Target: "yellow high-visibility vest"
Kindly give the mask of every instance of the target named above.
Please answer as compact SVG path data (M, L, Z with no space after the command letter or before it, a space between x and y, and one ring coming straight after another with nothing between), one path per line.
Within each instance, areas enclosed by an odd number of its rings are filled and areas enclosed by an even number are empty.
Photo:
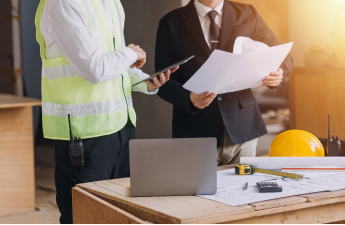
M112 134L122 129L126 124L129 117L134 126L136 123L136 114L133 107L131 92L131 83L128 73L124 72L121 76L106 82L95 84L90 84L83 78L74 72L69 63L65 57L47 60L46 55L46 45L40 29L40 23L46 0L41 0L37 12L35 21L36 27L36 34L37 40L40 46L40 52L43 64L42 75L42 100L43 130L45 138L63 140L69 140L69 135L68 114L71 114L71 120L73 135L82 138L90 138ZM113 36L112 31L104 14L104 9L98 0L79 0L87 16L87 22L94 36L96 44L102 49L104 53L110 53L123 47L122 25L124 19L121 10L123 10L120 0L109 0L112 10L115 35Z

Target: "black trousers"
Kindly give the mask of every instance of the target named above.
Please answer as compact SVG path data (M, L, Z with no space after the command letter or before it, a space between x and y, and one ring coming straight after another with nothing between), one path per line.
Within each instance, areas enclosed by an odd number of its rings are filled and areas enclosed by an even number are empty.
M72 167L69 155L69 141L56 141L55 154L55 161L56 165L55 172L55 184L57 193L56 200L61 214L60 223L65 224L73 224L72 209L72 195L71 190L76 184L119 178L129 177L130 173L129 166L129 141L135 138L135 127L129 122L123 129L116 133L110 135L88 139L84 141L85 154L84 155L85 165L82 167Z

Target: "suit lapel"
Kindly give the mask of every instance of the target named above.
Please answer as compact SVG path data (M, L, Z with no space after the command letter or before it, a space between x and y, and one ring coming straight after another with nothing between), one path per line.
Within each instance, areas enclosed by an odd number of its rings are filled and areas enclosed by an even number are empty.
M229 41L235 25L237 18L236 12L231 5L231 3L226 1L224 2L223 13L223 17L222 19L220 39L219 49L224 51Z
M211 50L208 45L206 41L201 27L200 20L194 5L194 0L191 0L189 4L185 7L185 12L183 16L186 20L185 24L187 28L193 36L194 37L196 41L200 46L206 53L211 54Z

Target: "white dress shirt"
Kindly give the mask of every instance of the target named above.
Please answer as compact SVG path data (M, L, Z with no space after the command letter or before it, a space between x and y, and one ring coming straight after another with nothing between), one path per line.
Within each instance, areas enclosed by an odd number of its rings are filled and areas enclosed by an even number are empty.
M115 31L114 30L113 19L112 14L111 7L108 0L100 0L100 1L102 4L106 13L107 18L109 23L111 26L112 32L114 36L114 34Z
M46 0L45 7L41 19L41 31L46 44L46 55L47 59L52 59L62 57L66 57L74 71L80 76L84 78L90 83L99 83L108 81L120 76L123 72L128 71L132 83L145 79L150 76L137 69L130 69L130 66L137 61L137 55L130 47L124 47L116 51L109 53L103 53L102 49L98 48L95 42L91 31L87 23L87 16L79 0ZM112 17L112 11L109 0L99 0L102 4L105 10L106 15L114 33L114 29ZM139 91L148 94L154 94L158 91L152 92L147 91L147 85L144 90L142 85L138 85L133 88L133 91ZM124 42L122 46L126 46Z
M224 0L214 9L211 8L201 3L197 0L195 0L194 3L199 16L200 21L202 29L205 39L211 49L210 28L210 26L211 22L209 16L207 15L210 11L214 10L218 12L218 14L215 19L216 24L218 25L221 30L222 17L223 13Z

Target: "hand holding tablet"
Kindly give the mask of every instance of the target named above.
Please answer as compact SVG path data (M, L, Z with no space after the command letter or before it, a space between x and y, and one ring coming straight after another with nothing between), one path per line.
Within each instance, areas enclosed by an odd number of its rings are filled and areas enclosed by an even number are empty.
M195 57L193 56L192 56L188 58L183 60L168 67L158 72L157 72L149 77L149 78L143 80L131 86L133 86L133 87L143 82L151 80L151 82L153 78L160 75L161 73L165 73L165 72L170 70L176 67L186 63L191 59Z

